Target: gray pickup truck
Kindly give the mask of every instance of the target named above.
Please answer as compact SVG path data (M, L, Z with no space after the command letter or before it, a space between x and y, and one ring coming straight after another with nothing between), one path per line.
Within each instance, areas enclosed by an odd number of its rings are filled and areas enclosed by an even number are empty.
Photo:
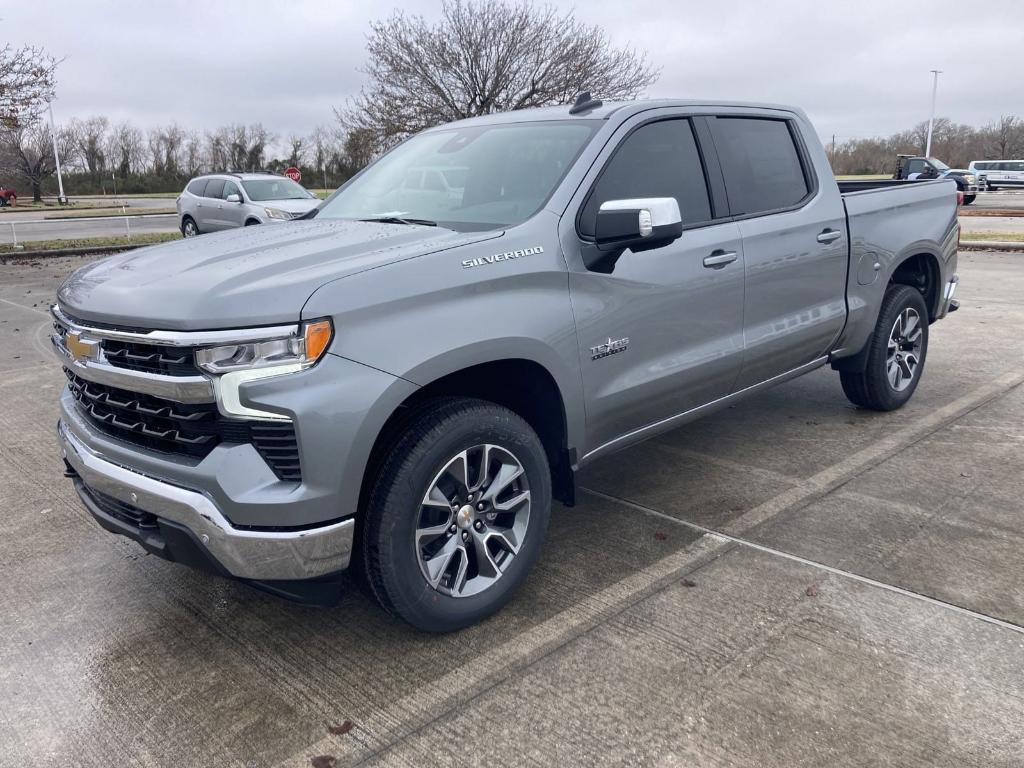
M943 180L844 193L805 114L783 106L672 100L606 104L585 97L573 105L493 115L429 129L384 154L301 221L207 235L117 255L79 269L59 290L52 341L69 383L60 398L59 444L84 506L104 528L137 541L149 552L296 599L325 604L338 596L340 572L349 567L385 608L422 630L448 631L479 621L505 604L539 557L553 498L572 505L577 468L825 364L839 371L844 392L858 407L895 410L910 398L923 375L930 325L956 307L958 229L955 185Z

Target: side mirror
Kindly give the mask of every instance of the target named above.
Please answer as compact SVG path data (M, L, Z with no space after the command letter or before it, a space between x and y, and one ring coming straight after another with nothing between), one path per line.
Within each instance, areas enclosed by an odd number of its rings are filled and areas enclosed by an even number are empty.
M236 193L232 193L225 198L226 202L233 203L241 203L242 201L241 196Z
M620 251L627 248L635 252L662 247L679 238L682 233L682 221L678 202L674 197L659 198L641 198L606 201L601 205L596 218L595 237L596 247L601 251Z

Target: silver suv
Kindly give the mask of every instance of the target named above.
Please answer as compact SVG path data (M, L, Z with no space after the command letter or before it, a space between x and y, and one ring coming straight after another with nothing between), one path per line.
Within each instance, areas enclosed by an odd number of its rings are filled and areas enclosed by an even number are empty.
M180 230L185 238L203 233L257 224L286 221L303 216L320 203L320 199L289 178L268 173L223 173L198 177L191 180L176 202Z

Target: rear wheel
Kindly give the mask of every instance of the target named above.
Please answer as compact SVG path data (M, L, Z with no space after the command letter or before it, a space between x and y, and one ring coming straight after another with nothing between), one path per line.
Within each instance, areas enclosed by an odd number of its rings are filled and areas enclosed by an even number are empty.
M840 371L842 387L848 399L856 405L873 410L888 411L900 408L911 398L923 374L928 342L928 312L923 296L917 289L904 285L891 285L886 291L878 320L869 342L870 346L864 370L859 372Z
M184 238L196 237L200 233L194 220L189 216L185 216L182 221L181 229Z
M514 412L489 402L466 398L445 398L427 406L412 420L387 455L368 501L362 538L362 560L367 583L382 606L417 628L437 632L452 631L480 621L503 607L522 583L539 555L550 511L551 497L550 471L543 446L532 428Z

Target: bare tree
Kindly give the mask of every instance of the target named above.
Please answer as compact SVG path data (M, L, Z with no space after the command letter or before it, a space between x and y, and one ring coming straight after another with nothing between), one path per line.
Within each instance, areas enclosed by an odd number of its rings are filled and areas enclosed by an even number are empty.
M342 149L341 164L346 175L353 175L370 163L378 152L378 139L375 131L364 128L353 128L346 133Z
M196 130L190 130L185 134L182 155L183 165L181 169L184 175L191 177L197 175L202 171L203 165L203 141L201 136Z
M85 171L98 180L106 172L108 143L109 121L105 116L96 116L86 119L75 119L71 121L71 129L74 133L79 159Z
M248 126L241 124L223 126L207 134L207 152L210 169L214 171L233 170L258 170L264 166L267 147L275 138L259 122Z
M291 135L288 139L289 154L285 161L288 166L300 167L304 162L308 154L308 146L304 137L296 135Z
M139 129L123 121L111 130L107 143L107 157L112 168L122 179L133 173L139 172L143 169L145 155L143 135Z
M0 134L0 171L17 175L25 179L32 191L34 202L42 201L42 182L54 173L56 168L50 129L43 121L37 121L29 125L23 123L14 128L3 130ZM61 127L57 132L57 147L62 159L70 163L76 161L76 134L68 127Z
M1015 116L1002 116L998 119L984 128L985 156L992 159L1014 159L1024 154L1024 121Z
M55 84L55 70L59 62L39 48L28 46L16 48L6 43L0 50L0 128L13 129L32 123L48 99L52 98Z
M603 29L579 22L571 10L563 15L551 6L535 6L528 2L511 3L500 0L442 0L442 19L433 26L421 17L398 12L386 20L372 24L368 44L370 85L345 108L334 110L345 129L370 132L378 149L435 124L494 112L565 103L584 89L604 99L633 98L658 78L659 71L648 64L644 54L613 47Z

